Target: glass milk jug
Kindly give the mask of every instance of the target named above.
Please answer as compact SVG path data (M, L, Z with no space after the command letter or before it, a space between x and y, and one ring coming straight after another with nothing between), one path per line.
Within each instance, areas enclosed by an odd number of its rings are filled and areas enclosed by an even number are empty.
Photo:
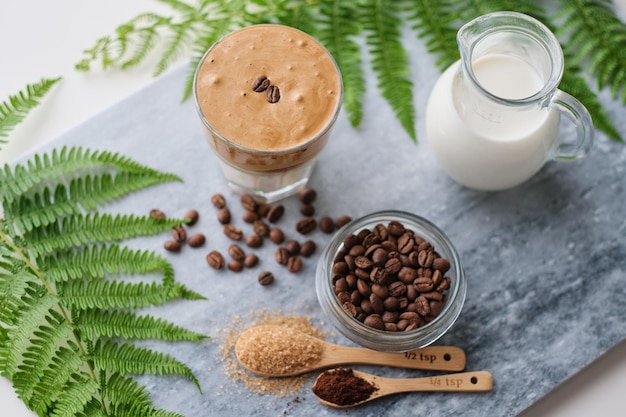
M461 58L444 72L434 86L428 101L426 113L426 129L429 146L437 162L450 177L461 184L474 189L490 191L513 187L532 177L548 160L569 161L584 158L592 145L594 129L588 112L578 100L557 88L563 73L563 53L557 39L542 23L526 15L514 12L495 12L477 18L464 25L457 34ZM561 113L572 122L575 132L568 135L559 132Z

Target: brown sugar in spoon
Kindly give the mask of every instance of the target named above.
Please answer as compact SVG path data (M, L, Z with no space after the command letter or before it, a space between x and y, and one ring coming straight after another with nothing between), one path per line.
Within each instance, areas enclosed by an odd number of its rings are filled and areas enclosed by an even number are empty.
M325 371L317 378L312 390L321 403L334 408L345 408L352 407L389 395L408 392L478 392L489 391L493 389L493 378L490 372L484 371L467 372L418 378L388 378L344 368L337 368Z
M458 347L444 346L431 346L407 352L382 352L368 349L337 345L285 326L271 325L262 325L249 328L240 335L235 346L235 353L241 365L249 371L261 376L272 377L280 377L293 376L320 369L350 364L360 364L377 365L427 370L460 371L465 368L466 358L464 351Z

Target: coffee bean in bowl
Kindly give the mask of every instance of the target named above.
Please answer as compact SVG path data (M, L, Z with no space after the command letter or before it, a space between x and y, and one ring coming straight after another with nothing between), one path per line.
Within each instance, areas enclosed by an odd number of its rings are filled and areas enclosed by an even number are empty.
M383 211L370 214L354 221L336 233L323 251L316 270L316 293L322 309L339 332L357 344L380 351L406 351L421 348L433 343L449 330L459 316L465 300L466 282L458 253L446 235L433 223L415 214L399 211Z

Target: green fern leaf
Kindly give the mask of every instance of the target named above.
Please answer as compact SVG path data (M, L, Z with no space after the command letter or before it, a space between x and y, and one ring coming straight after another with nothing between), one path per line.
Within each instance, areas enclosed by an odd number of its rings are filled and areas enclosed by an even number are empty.
M187 330L165 320L148 316L139 316L131 312L115 310L88 310L81 311L79 316L75 321L75 329L88 339L94 339L101 336L108 337L122 337L125 339L154 339L159 338L170 341L198 341L207 337L198 333Z
M400 17L401 11L393 0L365 0L360 18L364 27L368 44L372 55L372 66L378 78L378 86L382 91L383 96L391 106L401 124L413 141L417 141L415 127L415 112L412 94L412 83L409 78L408 55L401 42L400 24L402 20Z
M563 1L558 17L566 21L557 27L557 35L565 39L569 38L569 42L565 42L565 51L571 55L573 65L579 65L587 61L587 71L596 76L599 89L609 86L613 97L621 99L622 103L626 103L626 89L624 85L626 68L626 26L616 15L611 2L604 0L578 0L574 1Z
M86 405L97 395L99 388L98 384L86 374L74 374L73 377L76 380L65 384L64 390L58 395L58 400L53 403L49 416L53 417L66 417L73 416L85 409Z
M57 249L52 249L55 245L47 246L49 250L39 251L37 243L27 248L29 253L42 254L40 265L45 277L48 282L57 282L75 279L98 279L104 278L106 274L145 274L151 272L163 272L163 281L167 283L174 281L174 272L170 263L162 257L150 251L134 250L116 245L108 245L85 247L82 251L76 252L70 250L48 255L44 252L50 253ZM85 227L91 227L90 222L86 222ZM129 227L135 227L131 223Z
M180 362L171 356L143 348L139 348L129 344L118 344L112 341L108 341L103 343L98 342L95 347L92 359L96 370L116 370L121 373L139 374L146 373L157 375L176 374L185 376L193 382L200 391L200 385L188 366Z
M354 17L358 12L357 4L350 0L333 0L319 3L319 16L315 21L315 25L310 25L309 32L326 47L334 58L340 70L342 76L344 89L343 100L343 105L349 116L350 121L353 126L357 126L361 123L363 115L362 102L366 88L363 72L360 47L353 38L360 33L360 26ZM307 30L306 26L299 29Z
M7 101L0 103L0 138L7 137L9 133L15 128L15 126L22 122L29 112L38 105L40 101L61 78L50 79L41 79L38 83L27 86L25 91L21 91L14 95L10 95ZM8 142L6 140L0 139L0 144Z

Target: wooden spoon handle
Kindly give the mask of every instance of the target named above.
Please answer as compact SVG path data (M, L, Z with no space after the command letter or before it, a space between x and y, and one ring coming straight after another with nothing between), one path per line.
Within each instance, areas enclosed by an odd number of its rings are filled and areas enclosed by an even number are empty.
M489 391L493 389L493 378L491 373L487 371L476 371L443 375L438 375L420 378L386 378L374 376L372 381L381 387L379 394L381 396L395 393L420 391L427 392L478 392Z
M407 352L382 352L361 348L357 348L334 345L331 344L325 348L325 362L336 364L367 364L426 370L457 371L464 370L466 363L466 356L464 352L461 348L450 346L431 346Z

